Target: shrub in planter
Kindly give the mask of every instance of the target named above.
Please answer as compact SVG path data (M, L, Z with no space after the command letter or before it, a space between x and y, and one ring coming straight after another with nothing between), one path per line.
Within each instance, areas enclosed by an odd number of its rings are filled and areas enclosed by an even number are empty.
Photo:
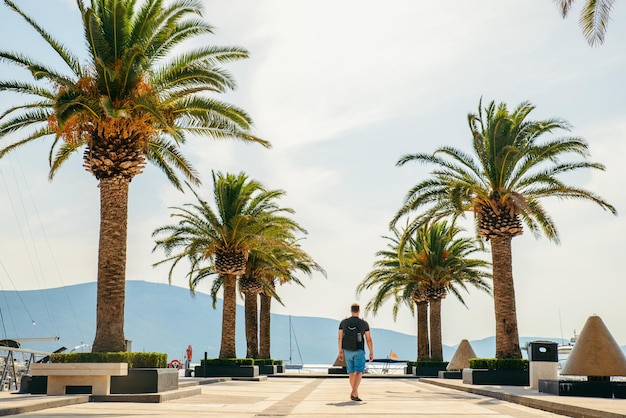
M255 365L259 366L259 373L263 375L271 375L276 374L283 371L282 367L282 360L266 359L255 359Z
M93 353L90 352L86 353L51 354L50 359L52 363L128 363L128 369L141 368L167 368L167 354L152 352L99 352Z
M475 358L469 360L469 364L471 369L479 369L502 370L523 370L528 371L529 367L529 362L525 359L508 359L486 358Z
M178 389L178 370L167 368L167 354L150 352L99 352L97 353L83 353L53 354L49 357L52 363L128 363L128 375L122 376L111 376L111 394L146 393L154 393Z
M203 366L206 364L207 367L212 366L246 366L255 365L255 359L249 358L212 358L210 359L202 359L199 365Z
M259 375L259 366L255 365L255 360L251 358L231 358L223 359L216 358L212 359L202 359L200 365L195 367L195 377L202 377L255 377Z
M462 376L464 383L475 384L493 384L506 385L525 386L529 385L529 365L528 360L522 359L512 359L478 358L469 360L470 369L464 369Z
M282 360L268 359L254 359L254 364L257 365L261 366L264 365L282 365L283 361Z
M447 367L448 363L449 362L441 361L427 361L421 360L419 361L407 361L407 366L422 367L443 367L443 368Z
M429 361L422 360L418 361L407 361L407 373L412 374L416 376L429 377L437 377L439 371L445 370L449 362L441 361Z

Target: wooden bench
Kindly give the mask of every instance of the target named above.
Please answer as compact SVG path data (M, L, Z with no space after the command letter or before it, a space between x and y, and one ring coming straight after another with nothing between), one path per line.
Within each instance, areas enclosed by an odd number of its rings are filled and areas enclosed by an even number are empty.
M128 363L36 363L31 365L30 372L31 376L47 376L47 395L65 395L68 386L91 386L92 395L110 395L111 376L124 376L128 374Z

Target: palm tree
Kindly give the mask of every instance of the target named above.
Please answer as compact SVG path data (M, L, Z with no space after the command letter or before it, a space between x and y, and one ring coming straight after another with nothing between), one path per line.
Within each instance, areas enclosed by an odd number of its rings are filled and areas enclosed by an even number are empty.
M592 192L565 184L558 176L582 169L605 170L603 165L585 160L589 153L587 143L580 137L553 138L540 143L541 136L559 130L569 130L569 123L555 118L537 121L527 119L535 106L523 101L512 113L508 111L506 104L491 103L483 109L481 100L477 114L468 114L468 120L473 139L473 154L468 154L456 148L445 146L438 149L432 154L415 154L402 156L397 164L401 166L410 161L437 165L431 176L411 188L393 222L412 211L421 210L406 230L408 234L427 223L450 217L455 219L469 211L475 213L477 234L491 242L493 273L493 288L496 324L496 358L521 358L518 333L512 265L511 239L523 233L522 221L535 236L542 233L555 243L559 242L556 226L541 204L544 198L589 200L615 214L615 208Z
M265 276L264 285L264 290L260 295L261 304L260 308L259 349L259 358L272 358L270 353L271 345L270 335L271 303L273 298L283 304L276 291L276 284L284 285L291 283L304 287L303 283L299 279L296 275L297 271L310 276L316 271L326 277L326 271L305 252L298 244L298 239L293 240L285 240L286 246L275 248L273 254L270 264L271 268L261 272Z
M395 319L400 305L404 303L412 308L414 302L418 311L418 360L443 361L441 326L441 301L449 292L453 294L465 305L460 289L468 290L466 285L470 284L484 291L490 291L486 279L491 276L484 269L490 264L483 260L468 258L471 254L481 249L481 244L474 239L456 237L462 230L444 221L431 225L424 224L414 235L400 234L393 228L394 238L386 237L390 242L388 249L377 253L381 258L375 263L376 267L357 288L357 293L373 288L377 288L377 292L373 299L366 305L366 309L371 310L376 313L384 302L390 298L394 299L393 314ZM428 335L427 308L430 304L430 339Z
M413 269L416 253L411 245L400 246L400 239L401 235L396 229L392 227L393 237L383 236L388 242L387 249L379 251L375 255L380 258L374 262L374 268L357 287L357 295L369 289L376 289L376 294L365 306L366 311L372 311L375 315L386 301L393 300L392 314L394 320L397 319L400 306L404 304L408 306L413 316L417 309L417 360L430 360L430 345L428 333L428 298L424 291L424 278L417 274Z
M199 177L179 149L189 135L201 135L214 139L233 138L269 146L267 142L251 134L252 121L244 111L211 97L235 88L234 79L219 65L247 57L247 51L241 48L204 46L183 50L178 47L184 42L212 33L212 27L201 19L202 2L198 0L174 0L166 3L162 0L120 0L76 1L82 17L88 59L83 63L10 0L5 0L6 4L26 21L60 57L67 68L59 71L21 53L0 51L0 60L22 68L32 77L32 81L0 80L0 91L16 92L28 96L28 101L11 107L0 114L0 139L10 142L0 148L0 157L31 142L50 137L52 141L49 156L50 180L73 153L83 149L83 165L99 182L101 211L98 268L97 322L93 351L125 351L124 317L128 195L131 180L142 172L147 162L155 164L178 189L182 188L178 176L182 174L191 183L200 184Z
M607 26L610 19L610 15L616 0L585 0L580 16L579 23L586 39L590 46L595 46L600 45L604 42ZM554 0L559 8L563 18L567 17L575 0Z
M393 301L392 311L393 319L397 319L400 306L407 305L414 316L417 307L417 360L430 360L430 354L428 328L428 300L423 290L423 278L415 273L412 268L416 253L410 245L400 248L400 233L392 227L393 236L384 236L383 238L388 241L387 248L376 253L377 259L374 264L374 269L368 273L366 277L357 287L357 296L368 289L376 289L376 294L365 306L366 311L372 311L375 315L388 300Z
M240 290L244 295L244 300L247 348L247 357L256 358L271 358L270 351L270 319L271 299L274 298L279 302L284 305L276 291L276 283L284 284L293 283L304 286L294 273L299 271L311 276L314 270L318 271L325 275L325 271L305 252L301 249L296 240L287 232L281 245L268 247L264 252L251 251L245 275L239 279ZM261 299L261 312L257 311L259 295ZM257 319L257 313L260 317L260 327Z
M281 216L282 212L290 213L291 209L278 207L274 201L285 194L280 190L266 190L261 183L248 178L243 172L236 175L231 174L213 173L215 210L194 191L197 202L176 208L172 216L179 219L179 223L158 227L152 234L157 237L154 249L161 248L167 257L155 264L171 263L168 277L171 282L174 269L181 260L188 260L191 264L187 274L192 292L204 278L217 275L212 287L212 293L216 295L221 286L223 293L222 339L219 358L236 358L235 335L237 277L245 274L248 263L248 256L252 253L262 253L272 246L283 246L284 231L293 231L306 232L288 217Z
M478 289L490 293L490 287L486 281L492 277L485 269L491 265L484 260L469 257L474 253L483 249L481 243L475 239L458 237L461 229L442 221L431 225L425 225L416 231L416 238L402 237L411 240L411 247L416 253L416 259L413 267L423 279L423 290L429 303L430 335L430 359L436 361L443 361L443 350L441 326L441 301L450 293L454 294L465 306L465 303L459 289L468 290L466 285L470 284Z

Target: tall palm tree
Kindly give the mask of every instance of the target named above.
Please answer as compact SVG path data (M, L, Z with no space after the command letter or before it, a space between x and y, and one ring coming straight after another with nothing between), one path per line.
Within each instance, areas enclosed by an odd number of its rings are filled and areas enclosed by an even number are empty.
M37 140L52 138L49 159L51 180L57 171L75 152L83 150L83 167L99 181L100 197L100 227L96 337L93 344L93 351L122 351L126 349L123 327L124 317L128 199L130 181L150 162L156 165L176 187L181 188L179 174L194 184L200 184L196 172L179 151L188 134L216 139L233 138L269 146L267 142L251 134L252 121L244 111L211 97L236 87L232 78L220 65L247 57L247 51L241 48L204 46L184 50L178 47L183 43L212 33L212 27L202 19L202 2L198 0L119 0L77 1L84 29L87 60L82 62L10 0L5 0L6 4L29 24L60 57L66 68L58 70L20 52L0 51L0 61L23 68L31 81L0 80L0 91L23 93L29 99L0 113L0 139L6 143L0 149L0 156Z
M159 227L152 233L156 240L154 250L161 248L167 257L155 264L171 263L168 277L171 281L174 269L181 260L188 260L191 264L187 274L192 292L204 278L218 275L213 284L212 293L216 294L221 286L223 294L222 339L219 358L236 358L235 333L237 277L246 274L249 253L262 253L272 246L282 246L284 234L278 231L293 231L306 232L288 217L280 215L284 212L290 213L291 209L278 207L276 200L285 194L280 190L266 190L260 182L250 179L243 172L236 175L231 174L213 173L214 191L214 208L194 191L197 202L176 208L172 216L179 219L178 223Z
M477 239L457 236L463 231L454 225L449 225L445 220L431 225L425 224L422 228L418 229L414 238L402 237L412 241L411 246L416 252L416 259L413 268L423 279L423 290L429 303L430 337L430 359L436 361L443 361L443 351L441 321L441 302L449 292L453 294L465 305L460 289L466 290L469 284L478 289L490 293L490 287L487 281L491 276L486 269L491 265L483 259L471 258L473 253L482 250L482 244Z
M554 118L536 121L527 118L535 107L524 101L511 113L505 104L492 102L483 109L481 100L477 114L468 114L468 120L473 139L473 155L449 146L441 147L432 154L415 154L402 156L397 164L401 166L410 161L435 164L437 167L430 176L410 189L392 224L401 217L415 211L419 212L406 230L409 234L424 224L448 217L455 219L470 211L475 214L477 234L491 242L493 273L493 288L496 324L496 358L521 358L518 333L512 265L511 239L523 233L522 222L536 236L542 233L558 244L558 234L555 224L542 205L544 198L589 200L614 214L615 208L592 192L566 184L558 178L562 175L581 169L605 170L601 164L587 161L588 144L580 137L563 137L540 141L543 136L559 130L569 131L570 127L566 121Z
M586 39L590 46L594 46L601 45L604 41L608 23L610 19L610 15L616 0L586 0L580 14L579 23ZM575 0L554 0L559 8L563 18L567 17Z

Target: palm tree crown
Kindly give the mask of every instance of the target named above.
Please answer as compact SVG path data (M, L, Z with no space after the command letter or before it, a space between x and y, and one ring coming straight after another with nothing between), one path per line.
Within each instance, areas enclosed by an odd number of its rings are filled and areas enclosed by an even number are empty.
M280 213L293 213L292 209L277 206L276 200L285 194L283 190L266 190L261 183L248 177L244 172L236 175L230 173L224 174L218 172L213 174L214 192L214 207L194 192L197 202L178 207L172 216L179 219L179 223L158 227L152 234L157 237L155 249L162 248L168 257L157 264L172 262L169 275L170 280L175 267L182 259L187 259L192 263L188 275L190 279L206 268L206 261L212 261L208 265L211 270L220 275L243 275L246 271L248 256L252 250L262 252L268 248L269 244L282 245L285 231L307 233L297 223ZM176 254L172 254L175 250L179 250Z
M236 87L232 77L218 65L247 57L247 51L241 48L205 46L174 55L181 43L198 36L212 33L212 27L201 19L202 3L198 0L176 0L165 5L162 0L147 0L141 3L134 0L105 0L93 2L88 8L81 0L76 1L82 15L89 60L83 63L17 7L12 1L6 0L7 5L17 12L40 34L65 62L69 72L62 73L19 53L0 51L0 60L22 67L31 73L34 82L6 81L0 82L0 91L16 91L40 100L9 108L0 118L0 138L16 131L25 131L24 138L2 148L1 153L5 153L32 141L49 136L55 137L50 151L51 177L73 152L84 148L84 167L98 179L120 176L131 178L142 171L146 159L159 167L177 187L181 187L175 170L179 170L190 182L199 183L194 170L177 148L185 142L185 133L204 135L215 139L232 137L269 146L267 142L250 134L252 122L244 111L211 98L207 93L221 93Z
M468 115L469 126L473 137L473 156L453 147L441 147L431 154L414 154L402 156L396 165L400 166L410 161L435 164L438 168L433 171L432 176L412 187L393 221L417 209L423 210L423 216L417 217L407 231L412 231L425 222L444 218L461 216L470 211L476 214L479 235L487 238L504 235L515 236L522 233L522 221L536 236L541 232L557 243L559 239L556 227L541 203L545 197L589 200L615 214L615 208L592 192L566 184L558 178L567 173L581 169L605 170L603 165L585 160L588 155L588 146L584 139L577 137L565 137L539 142L540 137L558 130L570 130L570 125L566 121L555 118L530 122L527 118L535 107L527 102L522 103L510 114L505 104L492 102L483 109L481 103L477 114ZM584 159L577 161L564 161L563 155L579 156Z

